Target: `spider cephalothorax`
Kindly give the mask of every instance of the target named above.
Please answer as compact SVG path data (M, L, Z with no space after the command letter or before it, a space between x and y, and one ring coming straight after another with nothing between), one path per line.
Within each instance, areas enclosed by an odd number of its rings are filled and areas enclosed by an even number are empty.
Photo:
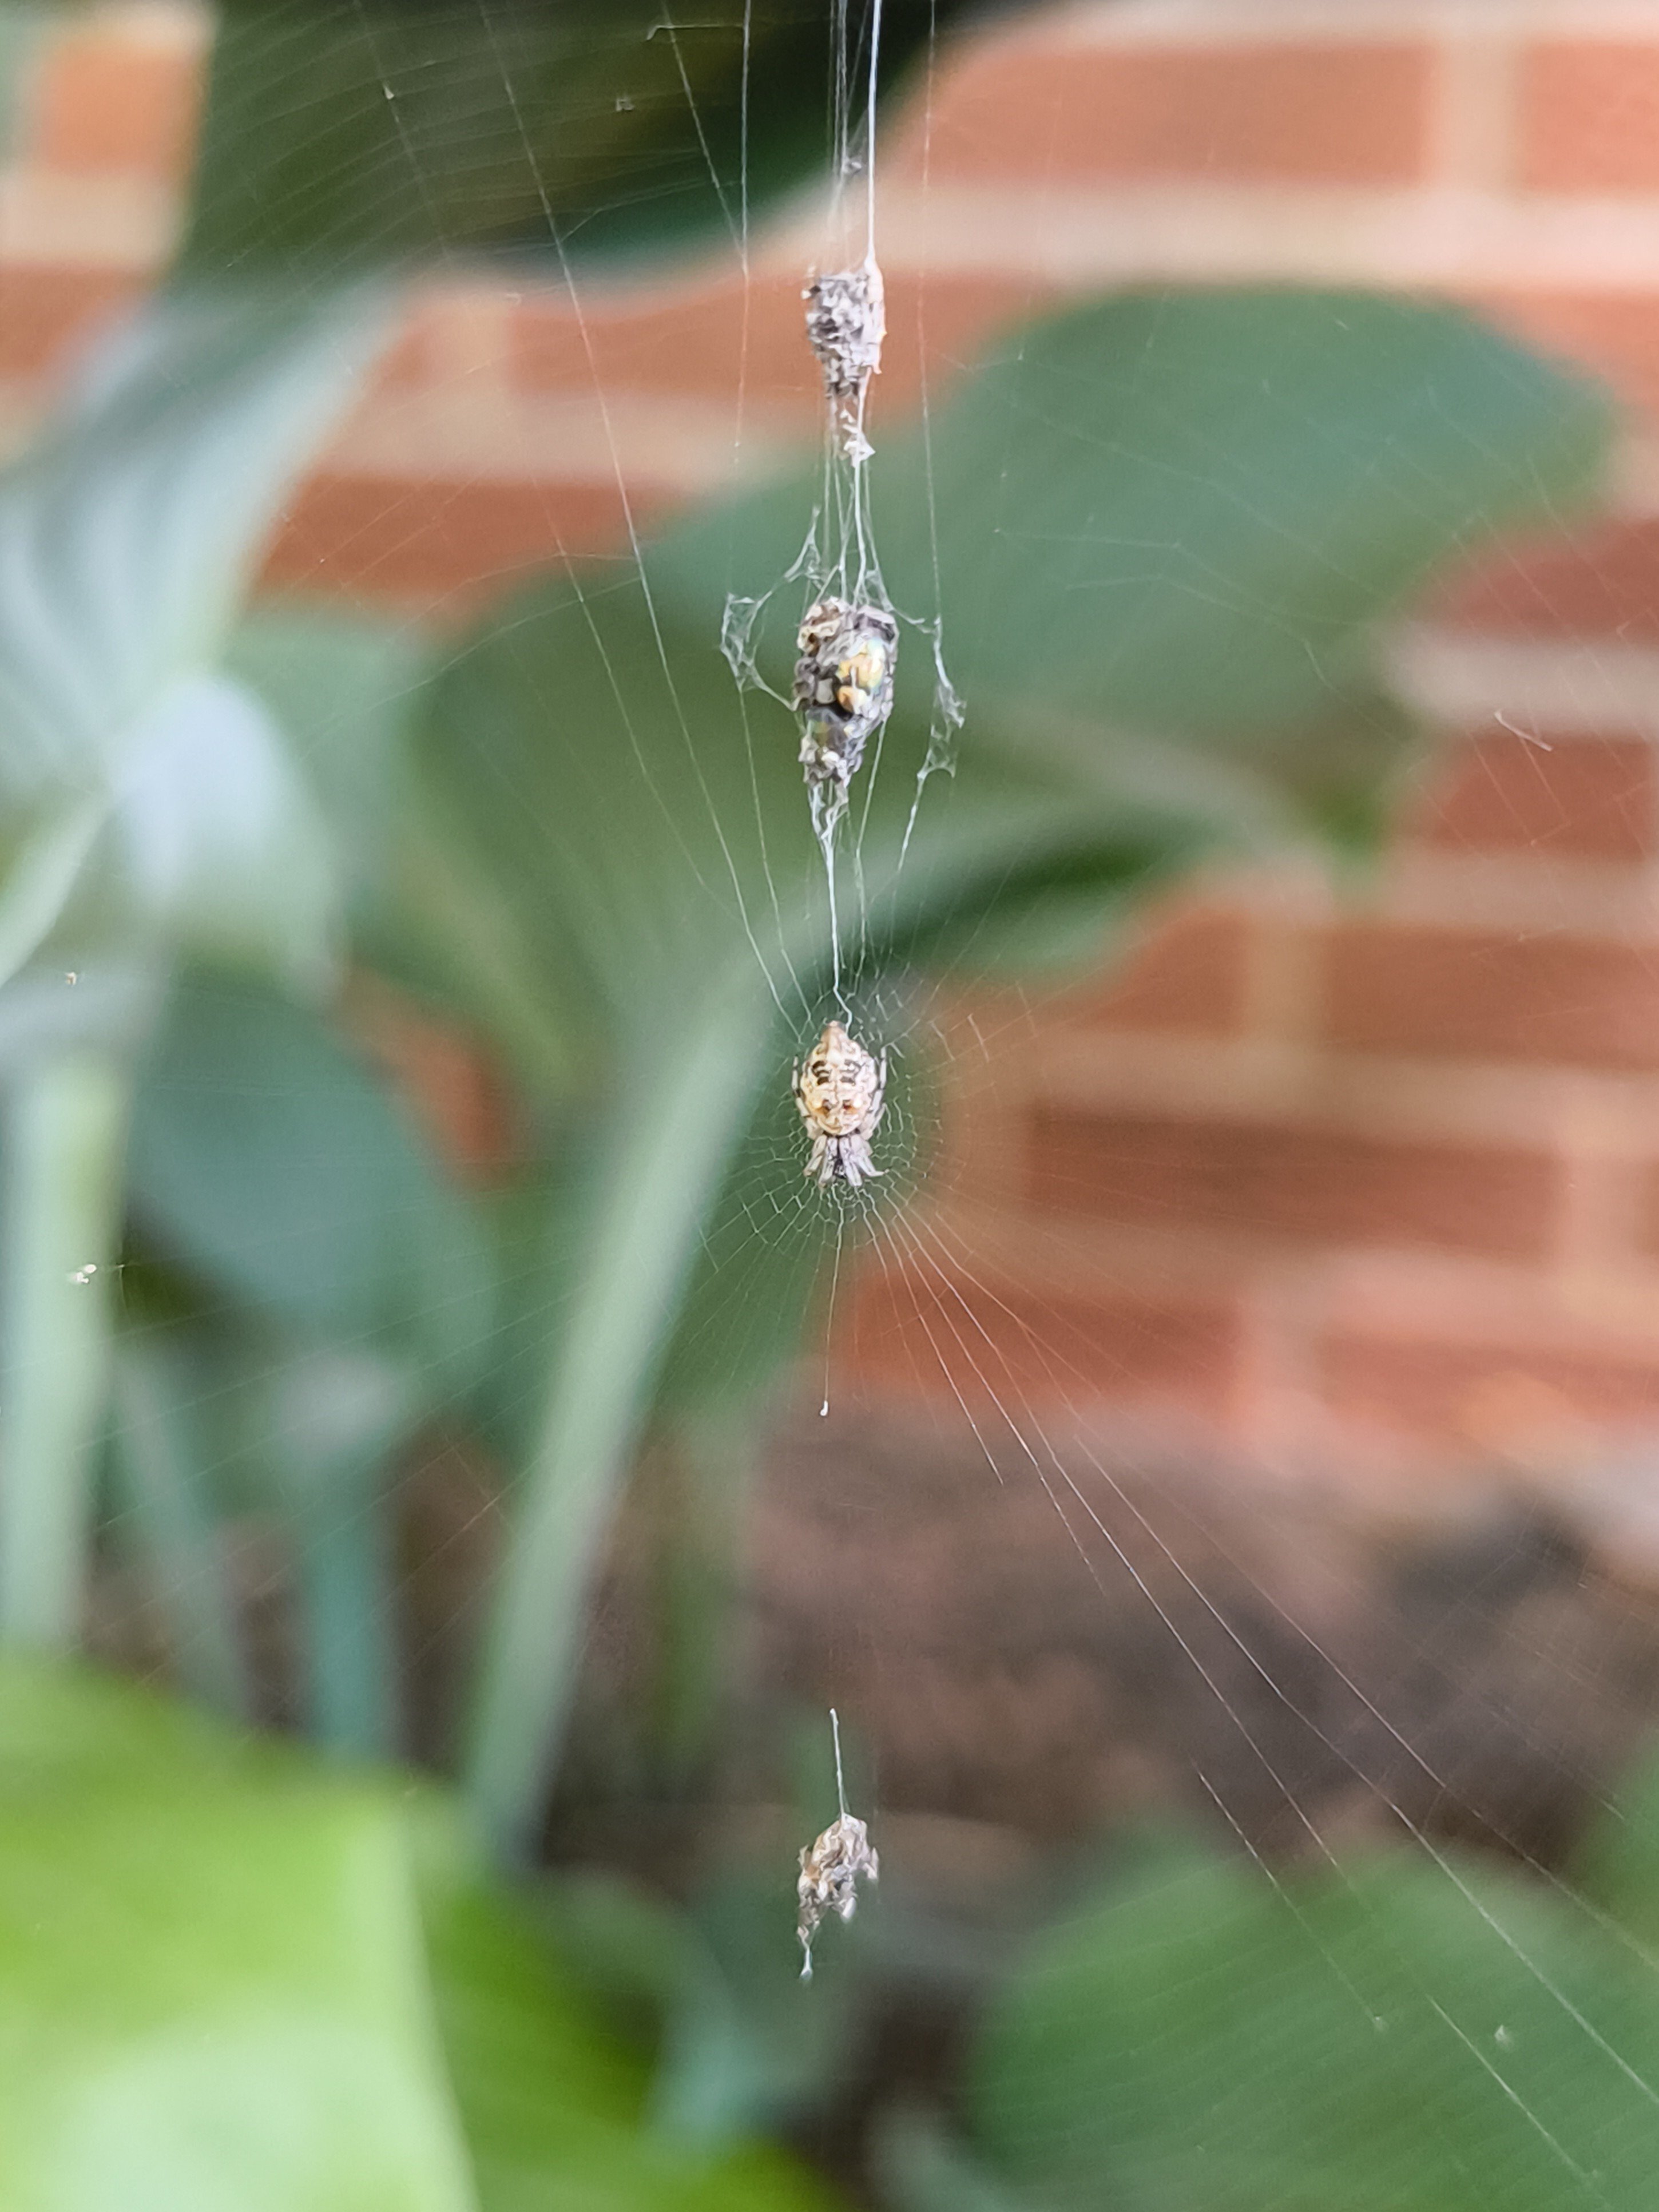
M795 1068L793 1088L799 1111L815 1141L805 1172L825 1187L839 1174L856 1190L864 1178L878 1176L868 1145L883 1114L886 1072L885 1054L879 1061L854 1040L839 1023L829 1022L805 1064Z
M794 682L794 701L804 719L800 758L811 785L832 784L842 795L858 768L869 738L884 723L891 709L898 625L885 609L871 605L853 605L832 596L818 601L806 613L800 627Z

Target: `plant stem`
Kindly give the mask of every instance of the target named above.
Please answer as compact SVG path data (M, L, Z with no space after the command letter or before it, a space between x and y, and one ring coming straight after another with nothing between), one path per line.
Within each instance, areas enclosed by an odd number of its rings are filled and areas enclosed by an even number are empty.
M676 1425L662 1519L655 1693L656 1753L666 1790L684 1790L712 1741L729 1653L730 1634L738 1582L738 1552L759 1464L765 1399L751 1397L735 1404L719 1402L686 1413Z
M593 1195L573 1267L559 1270L574 1286L574 1306L553 1358L546 1401L524 1474L514 1534L501 1571L485 1643L467 1763L468 1793L484 1835L504 1857L523 1857L531 1845L570 1707L582 1643L587 1595L620 1485L647 1413L652 1384L696 1242L765 1060L771 1024L750 971L738 981L720 976L632 1056L623 1086L623 1107L596 1169Z
M314 1515L299 1531L299 1579L307 1670L307 1732L314 1742L332 1756L350 1759L382 1760L395 1755L398 1735L397 1672L385 1499L346 1493L326 1521Z
M80 1046L33 1059L11 1077L5 1102L4 1198L0 1249L0 1641L58 1650L72 1646L80 1632L92 1518L94 1468L108 1386L112 1267L118 1235L123 1158L131 1086L127 1065L116 1054Z
M253 1711L248 1670L214 1516L204 1488L201 1448L192 1433L187 1382L174 1352L128 1333L117 1347L112 1389L117 1421L116 1463L125 1492L125 1504L155 1595L167 1618L174 1662L181 1683L198 1700L229 1717L246 1721Z

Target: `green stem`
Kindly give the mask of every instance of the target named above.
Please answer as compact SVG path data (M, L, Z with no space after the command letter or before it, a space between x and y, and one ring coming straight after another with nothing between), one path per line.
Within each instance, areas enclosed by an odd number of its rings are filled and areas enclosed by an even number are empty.
M33 1060L11 1078L5 1105L4 1199L0 1249L0 1641L60 1650L74 1644L81 1626L93 1509L94 1472L108 1382L112 1269L118 1234L130 1079L125 1063L118 1056L81 1046Z
M386 1504L382 1496L355 1497L348 1492L329 1517L315 1516L299 1531L299 1580L307 1667L307 1729L312 1740L329 1753L343 1759L382 1760L395 1754L399 1732Z
M651 1388L699 1235L763 1066L771 1028L750 970L739 981L718 977L634 1059L623 1085L623 1109L604 1150L574 1268L559 1271L578 1285L576 1302L554 1355L547 1396L525 1472L517 1518L487 1632L467 1762L468 1794L484 1834L504 1856L522 1856L531 1847L572 1699L583 1638L586 1598L621 1483L648 1408Z
M155 1595L167 1617L174 1663L183 1686L199 1701L235 1719L248 1720L253 1707L246 1664L214 1514L204 1488L201 1449L194 1438L187 1378L173 1351L128 1334L117 1347L113 1392L117 1420L116 1462L125 1493L125 1503Z
M731 1624L738 1585L738 1548L758 1470L765 1403L748 1397L737 1404L715 1403L685 1414L676 1425L661 1537L656 1692L657 1748L665 1787L677 1792L687 1787L712 1741L728 1655Z

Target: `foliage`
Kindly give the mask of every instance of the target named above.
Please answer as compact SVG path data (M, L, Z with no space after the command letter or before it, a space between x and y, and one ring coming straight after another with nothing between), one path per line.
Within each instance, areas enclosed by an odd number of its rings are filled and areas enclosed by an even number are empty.
M133 2205L196 2212L234 2205L296 2212L382 2205L406 2212L511 2212L567 2205L607 2212L805 2212L823 2200L784 2160L751 2148L699 2157L645 2132L643 2075L586 2014L520 1907L472 1867L444 1802L395 1780L341 1776L294 1752L233 1736L128 1686L11 1662L0 1682L0 2196L16 2212L130 2212Z
M732 222L738 149L756 198L813 168L823 149L827 7L721 8L676 33L637 9L234 4L222 15L189 241L176 281L100 353L57 420L0 481L0 1066L7 1211L0 1279L0 1638L63 1649L79 1627L110 1406L110 1535L143 1557L165 1603L179 1668L202 1697L243 1710L251 1677L219 1534L249 1513L281 1529L294 1560L307 1726L335 1753L385 1752L398 1736L389 1505L401 1449L440 1415L514 1455L514 1527L496 1589L466 1754L472 1806L501 1852L528 1850L568 1711L593 1565L636 1443L654 1419L701 1435L704 1463L738 1464L761 1389L796 1344L826 1259L927 1171L914 1139L927 1073L903 1029L925 982L1073 952L1203 856L1364 833L1408 733L1373 664L1375 624L1443 558L1586 489L1607 431L1597 397L1455 313L1341 295L1250 291L1088 304L1012 333L919 434L883 438L876 523L896 599L943 633L971 711L955 774L917 786L932 744L926 646L907 636L896 714L854 811L861 888L832 919L784 711L735 693L715 647L726 592L767 589L797 552L812 501L805 479L678 522L630 569L541 580L441 653L382 626L289 609L242 617L264 536L375 352L405 271L458 252L632 252ZM590 2028L506 1900L468 1871L428 1801L245 1744L128 1694L19 1667L0 1692L0 2177L20 2207L242 2203L261 2171L271 2205L798 2203L793 2175L749 2154L725 2166L640 2137L641 2086ZM391 1089L343 1035L333 999L347 960L416 993L495 1046L549 1164L492 1201L462 1194ZM895 1042L890 1180L865 1217L801 1190L783 1071L833 1005L836 957L861 1029ZM680 1953L672 2124L682 2138L787 2108L811 2055L732 1996L717 1908ZM888 0L890 64L924 53L933 9ZM1020 2182L1044 2160L991 2118L985 2142ZM1248 1913L1216 1874L1215 1926L1248 1950ZM781 603L762 656L776 675L794 611Z
M969 2075L970 2144L958 2147L919 2126L889 2144L898 2200L915 2212L945 2202L1053 2208L1215 2206L1227 2212L1305 2212L1340 2203L1373 2212L1444 2212L1498 2202L1522 2212L1645 2205L1659 2145L1659 2034L1648 1941L1659 1883L1651 1769L1598 1823L1573 1886L1419 1849L1267 1878L1258 1866L1163 1840L1048 1930L994 2004Z
M924 649L902 662L897 707L859 804L857 896L842 917L851 988L875 1006L916 965L969 972L1031 954L1054 927L1067 947L1200 857L1356 828L1399 758L1405 728L1373 665L1375 620L1449 550L1532 511L1540 485L1580 489L1599 455L1603 415L1591 393L1454 313L1352 296L1272 291L1107 302L1031 325L961 387L923 437L896 441L878 515L895 599L931 614L933 536L941 548L937 601L971 701L956 775L933 779L912 818L931 736ZM722 1181L752 1172L745 1133L777 1113L780 1072L833 1008L829 902L782 713L735 702L714 647L726 584L762 589L787 569L811 507L803 482L672 527L631 580L559 579L521 595L435 678L415 751L422 853L445 840L453 867L492 902L491 970L514 963L514 1004L544 1009L541 1033L501 1032L530 1082L546 1066L614 1070L586 1175L586 1206L557 1263L580 1287L528 1456L520 1540L506 1567L481 1695L471 1770L478 1803L499 1834L522 1840L570 1692L581 1602L608 1504L642 1421L700 1237L743 1202ZM836 1228L826 1213L754 1261L740 1321L775 1315L766 1352L787 1351ZM714 1299L682 1313L681 1342L701 1338L705 1394L732 1387ZM485 995L456 946L456 986L477 1009ZM738 1352L744 1381L765 1363Z
M736 237L750 211L826 169L830 149L826 96L834 12L822 0L714 1L678 27L652 0L363 0L347 9L331 0L225 0L214 55L186 270L325 273L459 248L564 261L696 243L723 230ZM965 9L964 0L885 0L878 69L882 91L891 90Z

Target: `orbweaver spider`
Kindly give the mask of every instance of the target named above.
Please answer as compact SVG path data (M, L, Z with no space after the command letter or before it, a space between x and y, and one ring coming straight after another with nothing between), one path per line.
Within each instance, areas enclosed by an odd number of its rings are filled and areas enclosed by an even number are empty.
M878 1060L854 1040L839 1023L829 1022L804 1066L798 1064L793 1072L793 1091L799 1113L814 1141L805 1174L826 1188L839 1174L856 1190L865 1178L879 1176L868 1146L884 1112L886 1054Z

